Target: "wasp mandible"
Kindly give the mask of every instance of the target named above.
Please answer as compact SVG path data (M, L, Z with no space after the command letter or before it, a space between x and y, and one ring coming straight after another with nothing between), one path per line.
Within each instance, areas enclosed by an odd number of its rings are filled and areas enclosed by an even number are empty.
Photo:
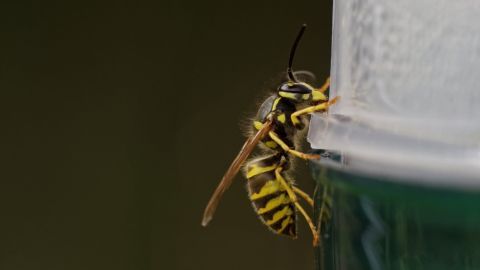
M211 220L221 198L246 160L258 144L262 152L262 156L249 161L245 167L249 197L256 212L264 224L272 231L277 234L289 236L293 238L297 238L296 221L298 211L305 218L312 232L314 246L318 245L318 233L315 225L305 210L299 203L298 197L302 198L313 207L313 201L309 195L300 189L293 185L293 180L286 175L292 157L297 157L305 160L312 159L320 159L319 155L305 153L298 151L295 143L299 133L310 120L305 116L315 112L324 112L337 101L339 97L329 100L325 93L329 86L329 78L321 88L316 88L305 82L299 81L292 69L293 60L297 46L306 28L304 23L297 35L290 52L287 73L288 80L280 85L275 93L266 99L260 107L252 125L253 133L247 140L237 156L226 172L211 198L205 210L202 223L206 227Z

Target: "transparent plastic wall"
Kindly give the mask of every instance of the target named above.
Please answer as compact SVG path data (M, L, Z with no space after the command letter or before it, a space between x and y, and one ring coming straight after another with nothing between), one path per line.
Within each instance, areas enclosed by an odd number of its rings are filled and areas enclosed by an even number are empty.
M480 187L480 0L334 0L334 7L331 84L331 96L340 96L340 101L330 108L329 115L316 114L312 118L309 135L309 140L313 148L336 150L345 155L346 168L376 174L395 176L399 179L410 179L427 183Z

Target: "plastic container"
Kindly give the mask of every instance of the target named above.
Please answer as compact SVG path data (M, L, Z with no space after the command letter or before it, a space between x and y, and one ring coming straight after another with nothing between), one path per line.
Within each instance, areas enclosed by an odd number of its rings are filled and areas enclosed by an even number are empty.
M325 158L313 166L316 178L323 187L331 185L333 204L330 238L324 239L331 249L319 248L318 259L327 265L327 269L480 269L480 211L480 2L468 0L447 1L443 0L334 0L334 8L331 85L330 96L341 96L340 101L330 108L329 115L313 115L308 135L312 148L325 149L340 154L339 158Z

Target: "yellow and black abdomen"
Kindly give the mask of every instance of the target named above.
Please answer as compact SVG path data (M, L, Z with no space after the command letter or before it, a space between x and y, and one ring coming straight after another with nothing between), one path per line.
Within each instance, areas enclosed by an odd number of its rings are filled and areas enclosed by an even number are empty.
M274 233L280 234L296 238L296 208L281 183L276 177L275 170L281 163L282 153L276 154L256 159L249 162L246 167L247 186L249 197L256 212L264 224L268 226Z

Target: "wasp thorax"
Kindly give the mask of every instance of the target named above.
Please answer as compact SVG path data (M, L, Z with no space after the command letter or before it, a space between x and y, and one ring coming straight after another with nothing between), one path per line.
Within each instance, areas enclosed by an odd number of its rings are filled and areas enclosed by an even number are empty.
M305 101L311 99L312 92L314 88L308 84L303 82L286 82L281 85L278 89L278 95L285 98L289 99L293 101L300 102Z

